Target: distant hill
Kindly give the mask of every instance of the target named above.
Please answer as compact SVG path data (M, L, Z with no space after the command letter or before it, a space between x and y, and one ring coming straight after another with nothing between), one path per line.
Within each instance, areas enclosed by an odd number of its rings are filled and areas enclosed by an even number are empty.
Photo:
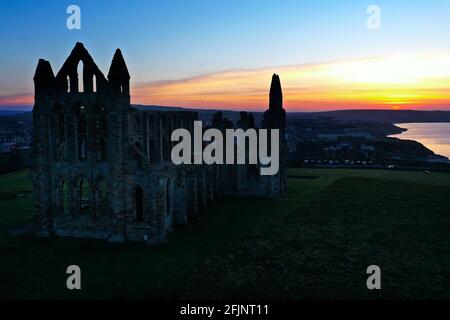
M0 116L11 116L27 113L27 111L18 111L4 110L0 110Z
M32 111L33 107L32 105L1 105L0 108L0 114L1 116L3 112L25 112Z
M425 111L403 110L337 110L339 111L317 112L287 112L287 121L294 121L300 119L326 117L331 117L338 120L347 121L355 120L371 122L406 123L446 122L450 122L450 111ZM209 122L212 116L215 112L222 111L226 117L233 121L238 121L240 111L222 110L217 110L191 109L179 107L145 106L141 105L135 105L136 108L141 109L184 111L193 111L198 112L200 121ZM251 112L258 123L262 120L263 112Z
M404 123L415 123L438 122L450 122L450 111L424 111L402 110L340 110L338 111L321 112L301 113L288 113L288 121L294 121L298 119L324 117L330 117L344 121L355 120L377 122Z
M425 111L403 110L337 110L339 111L316 112L287 112L287 118L288 122L303 119L325 117L331 117L338 120L347 121L355 120L371 122L406 123L448 122L450 122L450 111ZM238 120L240 116L240 111L223 110L213 109L194 109L179 107L144 105L132 105L138 109L143 110L176 111L191 111L198 112L200 121L209 122L213 114L219 111L223 112L225 116L234 122ZM27 112L19 109L20 110L0 110L0 116L11 116L23 114L31 117L31 112ZM257 123L261 123L263 112L251 112L254 116Z

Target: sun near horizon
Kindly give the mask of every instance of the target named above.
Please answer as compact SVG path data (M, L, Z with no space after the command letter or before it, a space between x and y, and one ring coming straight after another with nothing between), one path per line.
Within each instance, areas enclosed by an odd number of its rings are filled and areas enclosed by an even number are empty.
M184 79L146 82L132 84L131 100L133 104L156 105L195 108L206 108L240 110L244 109L256 111L263 110L267 104L267 92L271 74L276 73L280 74L285 98L285 108L289 111L316 111L354 109L376 109L449 110L450 98L448 91L450 87L450 54L420 54L416 55L375 57L290 66L217 72ZM30 94L0 97L0 106L32 105L34 97Z
M353 109L404 109L433 110L438 109L449 110L450 98L448 91L450 87L450 54L419 54L415 55L391 56L336 61L321 63L250 70L236 70L204 75L192 78L172 81L142 83L133 87L133 98L134 103L157 104L193 107L213 107L235 109L243 108L257 110L264 109L266 102L267 84L273 72L280 74L285 98L285 108L289 111L311 111Z

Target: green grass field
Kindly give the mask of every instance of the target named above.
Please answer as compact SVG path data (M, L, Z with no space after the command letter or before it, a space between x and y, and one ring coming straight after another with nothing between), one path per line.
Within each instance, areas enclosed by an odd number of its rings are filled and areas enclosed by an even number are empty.
M153 247L139 244L111 244L101 241L57 238L11 237L6 232L9 228L29 223L33 220L32 188L26 171L0 176L0 298L54 299L127 298L158 299L183 298L274 298L282 299L317 298L450 298L450 174L369 170L298 170L289 170L288 197L278 201L254 199L221 199L188 228L179 230L171 236L167 244ZM66 289L66 267L74 263L82 268L82 290L75 292ZM366 268L374 263L382 268L382 290L375 292L366 289Z

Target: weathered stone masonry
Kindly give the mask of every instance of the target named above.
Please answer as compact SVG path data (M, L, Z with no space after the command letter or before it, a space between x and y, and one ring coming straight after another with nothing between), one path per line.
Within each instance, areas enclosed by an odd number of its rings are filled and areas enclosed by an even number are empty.
M265 114L263 126L269 129L281 129L280 174L271 177L254 175L255 168L247 165L220 165L208 166L186 165L176 166L170 160L172 145L171 134L174 129L183 128L193 131L193 123L198 118L195 112L166 112L137 110L130 105L130 76L120 49L115 52L107 78L101 72L81 42L77 44L55 77L49 62L41 59L38 64L35 75L34 138L34 164L32 176L36 194L36 222L38 235L43 236L51 235L107 239L111 241L138 241L153 244L165 241L174 224L187 224L220 195L277 198L285 194L285 156L284 137L285 113L282 107L281 85L276 75L272 81L269 110ZM82 74L78 74L79 63L83 65Z

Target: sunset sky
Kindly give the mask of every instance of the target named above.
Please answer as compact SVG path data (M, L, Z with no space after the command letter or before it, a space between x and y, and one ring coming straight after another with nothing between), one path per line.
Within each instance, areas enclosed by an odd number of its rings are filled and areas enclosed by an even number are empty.
M285 97L285 107L291 111L305 111L368 108L433 110L450 110L450 0L397 1L329 0L306 1L296 0L174 0L86 1L2 0L0 4L0 108L8 109L33 105L33 86L32 79L38 59L44 58L50 61L56 74L77 41L83 42L101 69L106 75L115 49L121 48L128 65L132 79L132 103L189 107L261 110L266 108L271 74L280 74ZM67 30L66 25L66 7L75 3L81 7L82 30ZM373 3L381 8L381 30L369 30L366 25L367 17L366 8Z

